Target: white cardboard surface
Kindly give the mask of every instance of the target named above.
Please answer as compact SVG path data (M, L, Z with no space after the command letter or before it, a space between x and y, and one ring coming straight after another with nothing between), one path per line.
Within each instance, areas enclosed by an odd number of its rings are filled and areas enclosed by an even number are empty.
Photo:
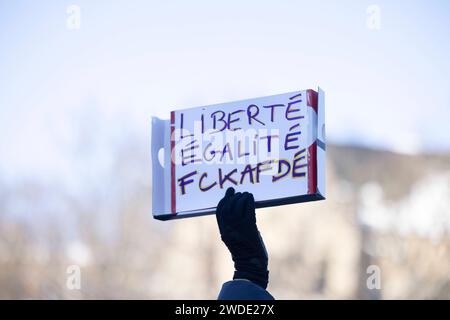
M174 146L173 150L177 160L181 161L181 150L185 149L184 155L192 155L202 161L183 165L179 163L174 166L175 177L171 173L171 135L170 120L152 119L152 159L153 181L153 216L168 219L212 213L227 188L231 186L237 191L253 193L258 206L267 206L288 203L323 199L325 195L325 148L324 91L318 89L318 113L307 104L307 90L271 96L174 111ZM214 130L213 126L214 122L211 116L215 111L217 116L234 112L230 119L240 119L230 124L230 129L239 128L243 129L234 131L227 129L219 133L207 134L201 132L201 128ZM221 156L217 153L212 161L210 150L222 151L231 134L245 132L248 139L245 144L242 135L235 137L229 148L233 156L233 162L228 151L221 161L216 161ZM291 165L291 172L285 177L273 182L273 176L278 176L278 159L287 160ZM257 152L257 157L253 155L253 146L256 140L257 150L263 150L267 145L267 138L261 138L269 134L278 135L272 138L272 153ZM261 172L258 184L256 180L257 163L266 160L275 161L262 167L272 167L272 171ZM231 175L238 184L227 181L220 188L219 167L224 174L237 170ZM252 118L250 126L247 112L250 105L258 105L259 113L256 117L262 124ZM308 188L312 167L315 168L317 191L312 193ZM314 143L317 144L315 166L307 166L310 159L309 149ZM241 174L249 163L254 169L253 177L254 183L250 183L250 174L247 172L241 185ZM184 195L179 179L193 172L192 183L185 184ZM302 133L289 136L298 139L287 144L294 149L285 150L284 145L287 135L298 131ZM304 176L292 177L293 160L302 158L295 163L303 168L297 168L296 173L305 172ZM295 102L291 107L289 117L303 117L300 119L288 120L285 113L289 102ZM199 187L200 176L205 175L202 180L203 187L216 183L210 190L202 191ZM158 151L164 148L164 168L158 162ZM263 107L276 104L285 104L276 108L272 117L271 108ZM248 152L252 155L240 157L238 162L238 153ZM222 123L216 120L216 129L221 129ZM199 145L192 151L188 151L188 147ZM253 133L258 134L257 138L251 138ZM253 113L257 110L253 107L249 110ZM189 133L195 134L191 137L185 137ZM241 151L237 141L241 141ZM228 121L228 115L223 118ZM204 122L199 121L203 117ZM286 166L282 166L283 172Z

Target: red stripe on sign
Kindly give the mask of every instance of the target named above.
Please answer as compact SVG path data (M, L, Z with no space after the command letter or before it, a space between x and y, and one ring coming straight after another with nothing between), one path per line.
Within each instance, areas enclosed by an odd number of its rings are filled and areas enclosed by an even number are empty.
M308 194L313 194L317 193L317 143L315 142L309 146L308 149L308 157L307 155L308 163Z
M170 143L171 151L171 203L171 210L172 214L176 214L176 202L175 181L175 157L174 153L175 145L175 113L173 110L171 113L171 145Z
M318 114L318 93L315 91L311 89L308 89L307 92L307 106L312 107L314 111Z
M317 193L317 141L314 141L308 148L308 194L313 194ZM318 93L311 89L306 90L307 101L307 106L310 107L318 114Z

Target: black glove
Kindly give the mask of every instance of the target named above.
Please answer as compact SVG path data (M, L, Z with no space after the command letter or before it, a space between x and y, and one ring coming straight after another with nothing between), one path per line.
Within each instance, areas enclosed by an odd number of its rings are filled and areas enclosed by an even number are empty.
M216 216L222 240L226 245L231 253L235 268L234 279L247 279L266 289L268 282L268 257L266 249L256 224L255 209L255 204L253 195L247 192L235 194L234 188L228 188L224 197L219 203L216 210Z

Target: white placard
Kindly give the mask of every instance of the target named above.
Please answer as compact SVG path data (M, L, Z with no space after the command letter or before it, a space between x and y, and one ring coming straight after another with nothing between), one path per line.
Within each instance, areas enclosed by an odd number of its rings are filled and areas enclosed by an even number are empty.
M320 90L305 90L259 98L173 111L170 120L165 121L154 118L152 132L153 190L153 214L156 218L168 219L212 213L228 187L233 187L238 192L252 192L258 207L324 199L325 155L324 92ZM158 157L161 148L164 152L164 168L159 164Z

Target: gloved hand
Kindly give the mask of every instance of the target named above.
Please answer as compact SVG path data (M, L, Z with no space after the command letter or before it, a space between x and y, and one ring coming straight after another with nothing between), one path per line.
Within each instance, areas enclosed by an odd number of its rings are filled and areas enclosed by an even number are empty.
M247 192L237 194L233 188L228 188L224 197L219 203L216 210L216 216L222 240L228 248L234 261L235 271L233 279L247 279L266 289L268 282L268 257L266 249L256 224L255 209L255 203L253 195Z

